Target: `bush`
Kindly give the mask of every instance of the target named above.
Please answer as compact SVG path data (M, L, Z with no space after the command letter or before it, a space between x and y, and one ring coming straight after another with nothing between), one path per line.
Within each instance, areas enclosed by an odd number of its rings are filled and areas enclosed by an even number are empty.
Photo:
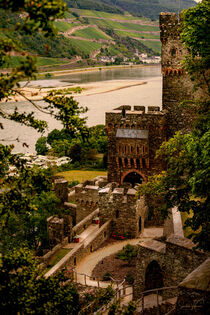
M134 278L132 274L128 273L128 275L127 273L125 278L127 283L131 285L134 283Z
M110 281L112 276L113 275L109 272L106 272L103 276L102 280L105 281Z
M136 247L130 244L127 244L127 245L123 247L123 249L118 252L115 257L118 259L120 259L124 261L127 261L129 263L131 262L133 258L137 257L137 255L138 251Z
M37 141L35 145L35 148L38 155L45 155L47 153L48 149L47 145L46 141L47 143L47 138L45 137L40 137Z

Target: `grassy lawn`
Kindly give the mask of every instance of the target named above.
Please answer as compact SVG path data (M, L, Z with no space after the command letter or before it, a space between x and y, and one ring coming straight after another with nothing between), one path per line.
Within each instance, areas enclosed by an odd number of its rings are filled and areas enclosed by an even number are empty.
M94 171L78 170L73 170L69 171L61 172L57 173L57 175L64 176L69 182L74 181L79 181L80 183L86 180L91 180L98 176L106 176L107 174L107 172L105 171L97 171L99 170Z
M160 38L159 34L155 35L147 33L141 33L129 32L118 30L120 31L115 31L119 36L130 37L148 38L149 39L158 39Z
M83 52L86 54L88 54L92 53L92 51L96 50L102 47L102 44L96 43L97 42L92 42L84 40L72 39L74 38L69 38L69 41L71 41L73 45L77 47Z
M109 39L111 38L99 30L96 30L98 29L92 27L88 27L88 28L75 31L74 34L76 36L83 37L89 39L97 39L95 40L102 39Z
M49 262L47 270L48 271L62 259L65 255L71 251L71 249L69 249L61 248L59 251L52 256Z

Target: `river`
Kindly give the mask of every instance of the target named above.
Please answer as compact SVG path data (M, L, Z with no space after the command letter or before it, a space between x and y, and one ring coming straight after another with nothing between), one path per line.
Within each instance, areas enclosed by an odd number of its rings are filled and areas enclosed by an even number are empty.
M39 85L44 87L49 86L56 86L68 84L77 84L88 88L91 86L93 92L88 95L84 93L74 96L80 105L88 107L87 118L87 122L88 126L105 123L105 112L112 110L121 105L133 105L158 106L162 106L162 83L160 66L123 69L112 69L100 71L76 73L58 77L56 79L35 81L31 83L32 86ZM42 135L29 127L7 120L1 118L0 121L3 125L4 129L0 131L0 141L4 144L14 144L15 148L12 152L35 153L35 142ZM60 123L47 114L44 114L33 108L29 102L11 102L0 105L9 112L12 112L16 106L19 109L28 113L34 111L37 118L48 121L48 129L45 134L56 128L61 129L62 127ZM94 93L94 86L100 87L113 86L120 82L125 85L131 81L134 86L115 90L111 88L110 91ZM135 81L139 84L141 81L147 83L142 85L135 85ZM25 142L28 146L22 146ZM38 104L42 104L41 100Z

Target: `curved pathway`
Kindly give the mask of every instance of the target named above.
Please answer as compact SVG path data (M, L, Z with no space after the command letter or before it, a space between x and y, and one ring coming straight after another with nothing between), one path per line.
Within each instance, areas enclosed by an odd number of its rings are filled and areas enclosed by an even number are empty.
M75 270L78 273L83 275L77 275L77 282L84 284L84 274L89 276L90 278L94 268L97 264L99 262L104 258L115 253L123 248L126 244L130 244L135 245L142 241L144 241L147 239L151 239L155 237L159 237L162 236L163 230L163 228L152 227L150 228L146 228L144 231L143 235L140 235L140 237L135 239L131 239L124 241L119 241L115 243L99 249L86 257L82 260L80 262L76 267ZM89 285L94 286L98 286L98 282L93 280L89 280L89 278L86 279L86 284ZM105 282L100 282L100 286L102 286L106 287L109 283Z

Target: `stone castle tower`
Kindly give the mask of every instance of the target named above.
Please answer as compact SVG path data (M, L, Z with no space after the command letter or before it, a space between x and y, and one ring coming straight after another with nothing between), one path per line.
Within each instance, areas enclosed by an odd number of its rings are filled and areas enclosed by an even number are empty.
M172 137L177 130L188 130L191 128L193 119L193 114L191 110L184 110L180 105L181 101L192 99L192 91L193 87L190 78L186 72L184 71L182 62L188 51L183 46L180 36L180 22L176 13L160 13L160 37L162 45L162 49L161 53L162 57L162 70L163 80L162 103L163 110L166 110L167 118L167 137Z

